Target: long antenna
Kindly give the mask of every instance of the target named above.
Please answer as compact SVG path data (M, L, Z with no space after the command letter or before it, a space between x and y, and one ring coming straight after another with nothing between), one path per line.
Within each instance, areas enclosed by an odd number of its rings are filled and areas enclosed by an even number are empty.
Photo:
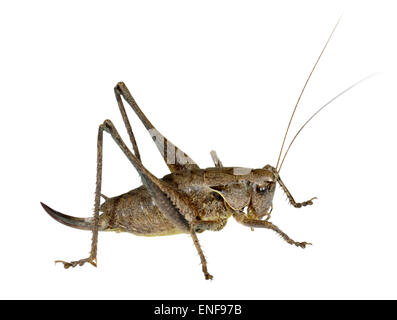
M359 84L364 81L376 75L378 73L374 73L358 81L341 92L316 111L301 127L296 134L289 145L285 153L279 168L277 172L280 172L281 168L288 153L293 143L299 134L308 123L321 111L327 106L335 100L351 89Z
M276 170L278 171L278 169L277 169L281 156L286 139L290 126L296 110L307 85L314 71L324 52L328 44L331 39L333 34L337 27L341 19L341 17L340 17L337 22L332 31L320 54L313 67L304 85L298 98L289 121L283 140L276 166Z

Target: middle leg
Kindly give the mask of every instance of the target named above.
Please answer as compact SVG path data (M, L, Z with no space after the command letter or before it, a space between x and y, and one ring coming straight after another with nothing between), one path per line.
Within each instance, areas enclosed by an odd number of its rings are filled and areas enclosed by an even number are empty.
M213 278L214 277L210 274L208 272L206 259L202 250L198 239L196 233L193 228L194 227L191 227L190 232L192 238L197 251L200 257L201 262L202 266L202 270L204 274L206 280L212 280Z
M190 233L201 260L203 273L206 279L212 279L212 275L208 273L206 260L200 245L195 231L191 224L189 223L181 213L181 208L183 207L182 200L176 191L169 188L154 176L146 169L132 152L127 147L110 120L105 120L101 127L105 131L110 134L113 139L133 165L140 175L143 183L153 198L158 208L164 216L177 226L180 230L186 233ZM174 204L178 203L180 207L179 208ZM174 202L170 200L173 198ZM188 208L184 206L185 210Z

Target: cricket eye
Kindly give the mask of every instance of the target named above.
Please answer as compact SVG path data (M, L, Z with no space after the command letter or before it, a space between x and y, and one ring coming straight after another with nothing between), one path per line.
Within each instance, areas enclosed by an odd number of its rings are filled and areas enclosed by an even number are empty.
M263 186L258 186L260 185L256 186L256 192L260 194L265 194L269 189L269 185Z

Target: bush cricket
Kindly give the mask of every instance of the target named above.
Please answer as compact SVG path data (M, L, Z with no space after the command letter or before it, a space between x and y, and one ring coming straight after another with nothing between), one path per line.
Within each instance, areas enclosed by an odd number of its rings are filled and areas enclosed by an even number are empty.
M294 241L270 221L276 184L278 184L287 196L290 204L296 208L312 205L315 198L297 203L279 176L280 171L290 147L299 133L313 117L332 101L358 83L350 87L323 106L301 127L282 156L283 149L291 122L306 86L336 28L337 22L310 73L299 96L289 121L282 143L276 166L267 165L262 168L254 169L235 167L224 167L215 151L210 152L215 166L203 170L185 153L166 138L154 127L141 110L123 82L118 83L114 89L116 100L132 146L132 152L124 142L111 121L106 119L99 127L97 141L97 168L94 213L93 218L77 218L60 213L41 203L46 212L57 221L71 227L84 230L91 230L93 235L90 254L87 258L70 262L56 260L66 268L73 267L87 263L96 266L98 231L106 231L127 232L142 236L158 236L184 233L190 235L200 258L205 279L213 279L212 275L208 272L206 260L196 234L207 230L218 231L225 227L229 217L233 216L240 224L252 228L264 228L273 230L281 236L287 243L303 248L311 243ZM142 181L141 186L121 195L109 198L101 194L102 174L103 132L108 133L138 172ZM123 102L123 98L137 115L151 135L171 173L160 179L154 176L142 163L138 147ZM101 196L104 201L101 205Z

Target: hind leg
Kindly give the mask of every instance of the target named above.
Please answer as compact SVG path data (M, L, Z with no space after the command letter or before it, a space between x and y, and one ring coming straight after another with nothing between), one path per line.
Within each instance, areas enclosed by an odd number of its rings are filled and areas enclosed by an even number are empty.
M198 165L184 152L173 144L156 129L141 110L125 84L123 82L119 82L114 89L116 98L122 117L133 147L135 156L141 163L141 160L137 144L127 115L121 97L123 97L128 104L133 110L151 135L153 140L170 170L172 172L185 169L199 169Z
M99 217L100 199L101 195L102 175L102 165L103 143L103 125L101 125L98 130L97 147L97 167L95 197L94 212L94 216L92 226L92 236L91 249L89 257L75 261L67 262L60 260L56 260L55 263L63 263L65 268L80 266L84 265L85 263L89 263L96 267L97 265L97 253L98 233Z
M192 239L201 259L203 273L206 279L212 279L212 275L209 274L207 268L207 263L195 231L193 226L189 223L181 213L182 208L187 212L191 213L194 209L184 202L183 199L178 192L169 187L150 173L127 147L110 120L105 120L102 126L106 132L110 134L113 139L133 165L141 177L143 183L148 190L155 202L157 207L165 217L175 225L180 230L191 235ZM178 203L179 207L178 209L174 203Z

